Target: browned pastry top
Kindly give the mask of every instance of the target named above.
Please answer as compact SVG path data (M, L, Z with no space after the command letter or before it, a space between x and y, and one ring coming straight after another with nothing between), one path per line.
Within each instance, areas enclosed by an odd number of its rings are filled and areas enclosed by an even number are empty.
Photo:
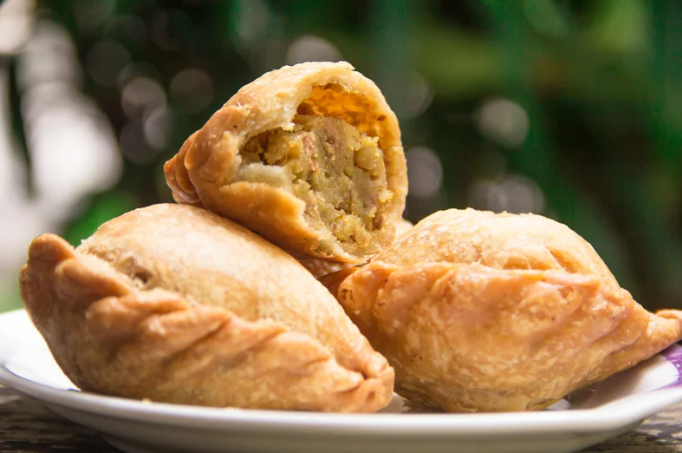
M616 284L615 278L591 245L567 226L539 215L499 213L469 209L463 210L452 209L434 213L398 238L391 247L374 257L373 261L400 265L427 262L475 263L499 269L559 270L596 276L611 284Z

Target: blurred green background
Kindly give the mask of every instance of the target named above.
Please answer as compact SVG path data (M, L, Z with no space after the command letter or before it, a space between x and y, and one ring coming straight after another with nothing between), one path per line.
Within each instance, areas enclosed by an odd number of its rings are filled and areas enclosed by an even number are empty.
M58 232L76 245L101 223L132 208L171 199L160 167L237 89L268 70L303 61L346 60L377 83L400 118L411 184L406 217L415 221L439 209L453 207L540 213L566 223L593 244L624 286L646 307L682 307L682 6L676 0L459 0L234 1L72 0L5 0L0 6L0 282L0 312L20 306L16 279L30 239L45 231Z

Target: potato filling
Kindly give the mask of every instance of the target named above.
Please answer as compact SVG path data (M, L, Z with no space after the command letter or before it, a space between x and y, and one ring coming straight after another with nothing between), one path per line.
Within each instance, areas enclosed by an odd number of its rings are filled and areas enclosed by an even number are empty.
M294 119L294 127L290 130L278 129L264 132L250 139L240 151L242 162L240 181L262 182L288 190L306 203L305 213L306 221L318 230L326 230L335 236L346 250L372 248L373 233L381 228L383 208L392 198L392 193L387 188L386 170L382 150L378 148L378 138L368 136L342 120L337 118L297 115Z

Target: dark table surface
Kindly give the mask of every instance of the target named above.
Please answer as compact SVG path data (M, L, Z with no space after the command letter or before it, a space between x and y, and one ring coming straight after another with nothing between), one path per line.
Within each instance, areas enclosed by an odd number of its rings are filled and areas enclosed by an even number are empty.
M22 395L11 389L0 387L0 452L90 452L114 453L118 451L106 443L92 430L73 423L47 409L42 403ZM603 443L587 449L583 452L642 453L659 453L682 452L682 404L678 404L654 416L635 429Z

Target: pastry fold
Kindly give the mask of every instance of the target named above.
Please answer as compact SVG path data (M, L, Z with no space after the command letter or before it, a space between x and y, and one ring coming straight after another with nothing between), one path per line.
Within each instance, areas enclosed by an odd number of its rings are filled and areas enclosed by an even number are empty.
M177 154L163 168L176 202L204 207L247 227L287 250L343 262L362 263L391 243L404 208L407 186L406 167L397 120L377 86L346 63L305 63L269 72L242 88L195 133L188 139Z
M574 390L604 379L650 357L682 338L682 311L666 310L653 314L645 310L621 287L590 245L567 227L540 216L449 210L428 216L365 267L344 270L323 279L375 348L385 355L396 371L396 391L416 405L456 412L535 410L547 407Z
M180 205L157 205L130 212L105 224L76 250L59 237L48 233L35 239L30 247L28 263L22 269L20 279L21 293L28 312L64 372L80 389L113 395L173 403L228 407L347 412L373 412L386 406L392 398L393 372L381 355L374 351L326 289L289 255L242 227L202 209Z

